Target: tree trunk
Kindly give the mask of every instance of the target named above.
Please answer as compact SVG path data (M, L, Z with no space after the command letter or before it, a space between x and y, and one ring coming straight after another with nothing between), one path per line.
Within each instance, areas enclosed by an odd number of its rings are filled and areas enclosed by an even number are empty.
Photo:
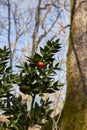
M71 24L70 37L70 41L67 58L67 91L66 100L62 114L59 124L60 130L87 130L87 0L71 0Z
M58 130L87 130L87 0L71 0L71 23L70 36L70 40L67 57L67 90L66 99L63 111L62 112L61 117L58 124ZM52 130L52 122L48 122L41 130Z

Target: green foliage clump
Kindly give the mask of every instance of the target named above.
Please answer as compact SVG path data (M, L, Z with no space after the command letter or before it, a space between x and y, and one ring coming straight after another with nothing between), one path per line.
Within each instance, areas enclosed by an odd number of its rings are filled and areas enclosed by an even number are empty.
M3 124L3 129L7 129L6 128L13 130L18 130L20 127L20 130L27 130L29 126L33 126L37 124L40 125L44 125L43 123L43 119L46 120L52 119L51 118L51 114L53 111L54 110L50 108L52 101L49 100L49 98L46 100L43 99L44 94L46 93L50 94L55 92L56 91L60 90L60 89L63 84L59 84L59 81L55 81L54 76L56 75L56 71L60 70L59 66L59 63L55 64L54 63L54 59L55 61L54 55L59 51L61 47L59 43L59 39L55 41L48 41L45 47L43 48L40 47L40 54L36 53L32 56L31 57L27 57L27 61L24 62L23 65L16 67L20 68L20 74L14 74L11 72L11 68L8 66L9 58L9 48L8 50L5 46L4 49L0 49L0 110L3 111L4 111L3 114L9 116L8 119L9 120L8 122ZM32 98L31 106L29 112L27 109L27 103L22 103L22 98L21 96L17 97L15 97L13 93L10 91L13 91L13 84L17 84L18 85L20 90L22 93L30 95ZM39 103L35 100L37 95L39 95L40 101ZM39 61L43 63L43 66L38 66Z

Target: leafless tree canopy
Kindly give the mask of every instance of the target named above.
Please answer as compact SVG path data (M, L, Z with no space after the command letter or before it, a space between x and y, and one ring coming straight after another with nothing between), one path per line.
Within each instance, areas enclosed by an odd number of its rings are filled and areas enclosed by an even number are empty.
M44 45L48 39L53 39L60 38L60 42L62 43L62 51L60 52L60 56L59 54L55 56L56 58L56 63L59 59L61 67L65 70L65 62L67 49L68 37L69 32L68 30L70 25L69 20L70 11L69 0L0 0L0 45L2 48L4 44L5 45L9 47L11 52L10 57L10 64L14 70L15 63L17 64L23 62L21 61L25 60L25 56L33 55L37 50L38 52L38 47L39 45L44 46ZM54 99L58 99L58 95L58 93L56 93L54 98L52 99L56 101L54 102L54 106L56 109L58 106L58 100L56 100ZM65 75L65 71L63 71L62 74L58 73L59 76L56 78L60 78L64 80L62 81L65 82L65 78L63 78ZM58 113L57 109L54 112L54 114ZM60 92L59 96L63 93L61 92ZM63 100L61 99L59 99L59 100Z
M0 42L2 45L4 44L8 45L11 51L11 59L13 63L13 58L16 60L20 60L21 56L23 58L24 55L27 55L34 54L37 49L39 44L42 43L48 39L52 39L60 37L62 37L65 39L67 39L67 33L65 29L67 29L68 26L69 28L69 1L67 0L62 0L64 1L58 0L35 0L12 0L1 0L0 3Z

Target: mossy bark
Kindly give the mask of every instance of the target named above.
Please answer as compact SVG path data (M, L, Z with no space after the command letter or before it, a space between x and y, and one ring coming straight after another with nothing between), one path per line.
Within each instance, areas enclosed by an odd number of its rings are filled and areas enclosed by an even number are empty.
M61 118L59 124L60 130L87 130L87 1L85 0L71 0L72 5L71 6L71 25L70 40L68 52L67 57L67 92L66 99L64 107Z
M61 130L87 130L87 0L71 0L71 23L70 36L70 40L68 52L67 57L67 90L66 99L63 111L58 125L60 129ZM52 126L48 124L52 124L52 122L50 123L48 122L45 127L41 130L52 130Z

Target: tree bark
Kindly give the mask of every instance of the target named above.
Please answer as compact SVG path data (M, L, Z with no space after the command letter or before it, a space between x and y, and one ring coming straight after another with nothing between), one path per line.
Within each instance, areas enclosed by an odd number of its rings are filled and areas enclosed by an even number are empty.
M71 25L70 36L70 40L68 52L67 57L67 90L66 99L64 107L61 118L59 124L60 130L87 130L87 1L85 0L71 0Z
M70 39L68 51L67 58L67 90L66 99L63 111L62 112L61 117L58 124L58 130L87 130L87 0L71 0L71 24L70 35ZM45 130L47 129L52 130L52 121L50 124L49 122L40 130Z

